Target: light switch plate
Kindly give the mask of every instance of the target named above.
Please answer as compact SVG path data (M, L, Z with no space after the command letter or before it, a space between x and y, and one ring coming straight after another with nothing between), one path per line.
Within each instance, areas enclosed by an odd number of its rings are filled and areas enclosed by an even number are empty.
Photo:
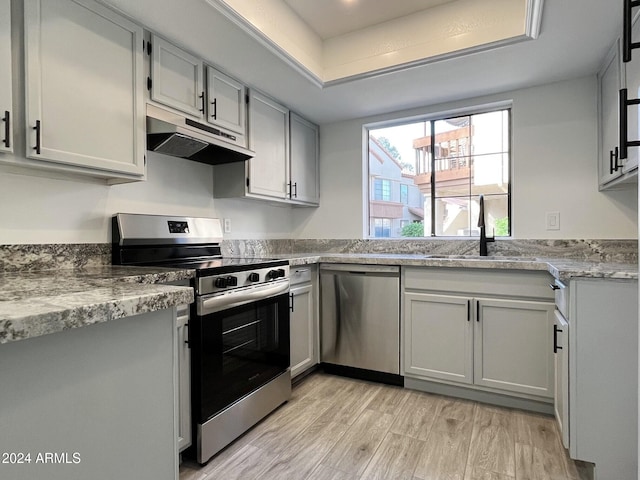
M560 230L560 213L558 212L547 212L546 215L546 230Z
M224 234L225 233L231 233L231 223L229 218L225 218L223 221Z

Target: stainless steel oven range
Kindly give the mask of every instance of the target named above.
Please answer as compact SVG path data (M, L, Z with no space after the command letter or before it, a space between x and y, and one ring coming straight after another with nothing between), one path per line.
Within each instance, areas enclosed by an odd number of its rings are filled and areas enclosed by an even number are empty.
M291 395L289 323L289 261L249 258L226 258L221 255L222 234L219 219L128 214L116 214L112 221L113 264L126 265L148 265L196 269L196 276L192 282L197 300L191 305L187 344L191 358L191 408L193 440L190 451L199 463L205 463L215 454L288 399Z

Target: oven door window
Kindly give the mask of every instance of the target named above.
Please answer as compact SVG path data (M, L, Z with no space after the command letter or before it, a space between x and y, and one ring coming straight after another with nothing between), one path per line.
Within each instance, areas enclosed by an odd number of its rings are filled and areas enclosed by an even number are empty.
M289 366L289 315L288 294L284 294L208 315L196 319L196 326L200 334L196 345L192 345L196 371L196 375L199 379L199 406L200 420L204 422L209 418L285 371Z

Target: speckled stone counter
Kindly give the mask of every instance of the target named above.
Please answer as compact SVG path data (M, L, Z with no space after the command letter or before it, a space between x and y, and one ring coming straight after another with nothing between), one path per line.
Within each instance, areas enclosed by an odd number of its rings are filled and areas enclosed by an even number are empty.
M192 278L196 272L192 270L180 270L149 267L128 267L103 265L76 269L65 269L33 271L0 272L0 343L7 343L140 314L169 308L174 306L194 302L193 288L160 284Z
M401 254L334 254L330 253L318 254L280 254L278 258L287 258L292 266L316 263L350 263L431 267L530 270L547 271L554 277L567 283L572 277L626 279L638 279L638 265L633 263L611 263L565 259L495 256L481 257L473 255L423 255Z

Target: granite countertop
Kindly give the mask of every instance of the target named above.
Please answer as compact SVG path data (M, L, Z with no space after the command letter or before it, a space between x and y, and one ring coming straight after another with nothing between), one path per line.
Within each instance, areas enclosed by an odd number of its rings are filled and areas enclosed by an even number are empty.
M6 272L0 273L0 344L30 338L130 316L164 309L194 302L193 288L159 284L192 278L196 273L192 270L183 270L149 267L128 267L107 265L77 269Z
M79 268L64 268L53 270L0 272L0 344L53 333L193 302L193 288L162 284L192 278L196 273L192 270L171 269L152 267L129 267L105 265ZM291 266L319 263L353 263L427 267L505 269L546 271L559 280L566 282L574 277L593 278L638 279L638 264L603 263L565 259L496 256L480 257L472 255L366 254L309 253L305 254L283 254L276 257L289 260Z
M482 257L473 255L445 255L385 254L340 254L328 253L318 254L310 253L281 255L278 257L289 259L291 266L318 263L355 263L389 265L460 268L475 268L547 271L558 280L566 282L575 277L588 278L638 279L638 265L629 263L607 263L569 259L564 258L560 259L533 257L517 257L495 256Z

